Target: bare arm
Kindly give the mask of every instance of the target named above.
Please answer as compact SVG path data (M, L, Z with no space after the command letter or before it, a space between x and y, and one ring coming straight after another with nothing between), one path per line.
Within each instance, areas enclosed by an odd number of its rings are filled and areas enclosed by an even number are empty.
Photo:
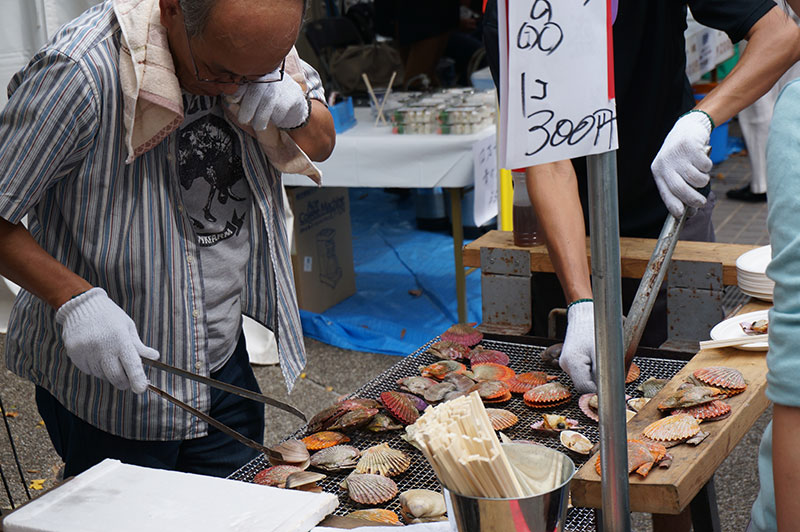
M92 288L88 282L68 269L41 248L22 224L14 225L0 217L0 274L42 299L56 309L72 297Z
M717 125L724 123L769 90L785 71L800 59L800 29L786 13L776 6L755 23L746 36L748 43L736 66L721 84L699 102L696 108L707 112ZM800 8L800 0L788 0L794 9Z
M795 492L800 481L800 460L798 460L796 451L798 439L800 438L800 408L775 404L773 412L773 470L775 499L778 529L782 531L787 530L794 530L800 519L800 501Z
M322 102L312 99L311 113L308 123L304 126L287 132L301 149L314 161L323 161L329 157L335 145L335 131L332 117L328 109Z
M529 167L526 172L528 192L546 239L548 251L568 303L583 298L592 298L592 293L586 252L584 219L577 186L577 178L570 160Z

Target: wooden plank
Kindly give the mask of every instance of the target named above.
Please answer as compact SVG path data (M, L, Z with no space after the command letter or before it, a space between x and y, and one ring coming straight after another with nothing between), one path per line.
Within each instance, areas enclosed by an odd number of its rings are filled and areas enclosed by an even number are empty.
M719 466L767 407L769 403L765 395L766 383L766 351L744 351L733 348L701 350L628 424L628 437L632 439L640 437L642 430L652 422L662 417L657 408L657 404L671 393L698 368L717 365L736 368L742 372L748 384L746 391L725 400L733 407L729 417L720 421L701 423L701 430L711 433L698 447L682 444L668 449L675 459L669 469L654 468L645 480L635 474L630 475L630 505L632 511L665 514L676 514L681 512L708 481ZM571 483L572 502L576 506L598 508L602 506L601 479L594 469L595 459L594 455L577 473ZM767 303L750 303L743 308L740 313L770 308Z
M736 259L742 254L757 247L750 245L685 241L678 241L673 256L674 260L717 263L721 263L723 267L723 283L727 286L737 284L736 269ZM546 247L542 245L526 248L513 246L513 233L495 230L485 234L465 246L463 250L464 265L470 267L480 267L480 247L529 250L531 255L531 272L554 272ZM656 239L633 238L620 238L621 275L626 278L641 278L645 270L656 243ZM590 243L588 237L586 243L587 257L590 261Z

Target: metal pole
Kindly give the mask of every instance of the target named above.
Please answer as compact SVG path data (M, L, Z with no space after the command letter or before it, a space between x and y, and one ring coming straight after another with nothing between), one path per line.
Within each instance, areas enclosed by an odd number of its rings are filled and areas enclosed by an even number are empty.
M592 285L595 304L595 323L596 377L598 388L602 472L601 487L603 495L602 502L602 518L604 530L617 531L631 531L627 460L627 439L624 394L625 383L621 293L621 279L617 182L616 151L587 156L589 196L592 278Z

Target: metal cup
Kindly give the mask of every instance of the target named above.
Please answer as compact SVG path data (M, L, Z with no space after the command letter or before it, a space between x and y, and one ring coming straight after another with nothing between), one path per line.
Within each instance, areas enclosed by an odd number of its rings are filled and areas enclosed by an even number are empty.
M542 447L542 452L562 454L561 481L556 488L548 492L528 497L504 499L498 498L483 498L462 495L443 487L452 532L561 532L565 523L568 504L569 484L575 472L575 466L571 459L556 450Z

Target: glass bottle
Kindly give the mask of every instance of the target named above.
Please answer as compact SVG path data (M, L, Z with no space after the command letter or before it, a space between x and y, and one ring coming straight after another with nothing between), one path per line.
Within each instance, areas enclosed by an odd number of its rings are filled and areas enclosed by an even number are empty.
M526 184L526 174L524 170L520 171L512 171L513 187L513 230L514 246L529 247L545 243L544 239L536 213L530 201Z

